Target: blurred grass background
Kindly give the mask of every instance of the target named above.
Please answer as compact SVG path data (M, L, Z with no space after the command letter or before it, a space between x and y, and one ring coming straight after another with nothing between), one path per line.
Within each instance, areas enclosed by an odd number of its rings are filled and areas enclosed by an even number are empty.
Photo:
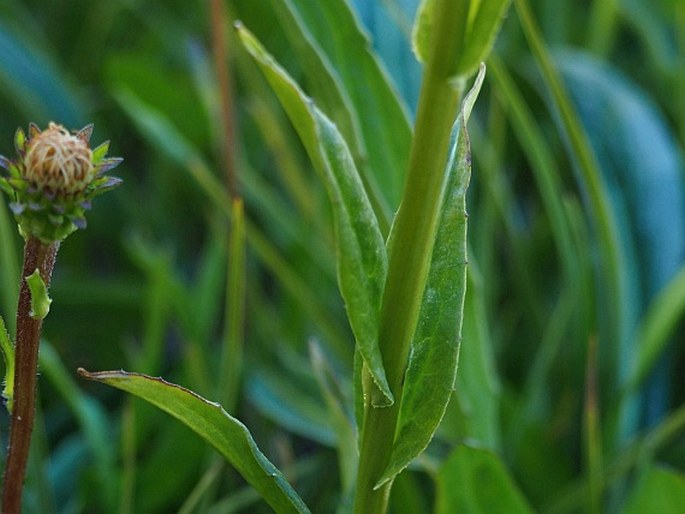
M330 218L325 193L280 107L230 32L231 20L240 19L322 106L332 92L307 51L328 55L328 73L339 75L356 117L363 110L364 86L377 96L388 86L355 69L354 37L342 33L343 20L303 17L294 25L284 0L232 0L225 3L236 138L232 155L246 209L245 316L242 352L226 356L227 270L235 270L228 249L232 207L224 173L220 88L213 68L210 3L160 0L110 2L75 0L62 2L6 0L0 7L0 153L10 156L15 128L55 120L73 129L95 122L94 143L112 139L110 154L126 158L117 172L125 185L95 202L86 231L75 233L61 249L51 292L54 303L44 331L46 343L41 359L41 402L26 500L26 512L65 513L267 512L252 492L191 433L162 413L113 391L76 379L74 369L125 369L163 376L222 403L248 426L264 451L288 476L314 512L336 512L342 486L335 449L338 426L327 407L310 363L309 344L319 345L347 408L351 405L353 342L336 285ZM649 483L668 484L683 498L685 451L682 372L685 365L679 321L685 306L685 206L683 195L685 131L685 5L680 0L555 2L548 0L516 0L505 19L471 126L475 172L470 195L470 277L457 390L435 442L393 489L392 513L430 512L435 496L433 481L450 448L461 441L493 450L504 462L530 505L540 512L599 512L598 491L608 512L636 512L663 492ZM417 0L357 0L350 5L400 101L399 117L411 120L421 77L408 40ZM13 326L21 243L5 205L0 210L0 314ZM396 208L403 169L391 171L380 195L390 213ZM227 358L237 363L238 395L227 394L220 370ZM376 127L376 142L403 130L401 124ZM1 414L0 433L7 438L7 415Z

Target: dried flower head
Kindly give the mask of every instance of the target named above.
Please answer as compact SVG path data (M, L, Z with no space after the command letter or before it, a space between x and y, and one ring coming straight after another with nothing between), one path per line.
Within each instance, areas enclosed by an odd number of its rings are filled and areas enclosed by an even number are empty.
M0 156L0 166L8 171L8 176L0 176L0 188L11 197L10 206L19 225L20 232L25 239L33 235L46 243L61 240L77 229L85 227L85 211L90 208L90 202L93 197L122 183L119 178L104 176L105 172L113 168L121 162L122 158L106 158L109 141L91 150L89 143L94 125L90 125L72 134L61 125L51 122L43 132L34 124L29 125L28 138L21 128L17 130L15 137L17 159L13 160Z
M83 191L90 181L93 170L92 153L87 140L83 134L75 135L69 133L63 126L50 122L48 128L30 140L24 160L24 177L38 188L63 195L79 193Z

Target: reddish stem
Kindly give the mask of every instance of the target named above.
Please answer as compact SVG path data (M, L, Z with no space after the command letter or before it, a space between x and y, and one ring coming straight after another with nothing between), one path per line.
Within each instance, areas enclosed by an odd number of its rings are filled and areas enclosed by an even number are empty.
M2 497L2 514L19 514L21 510L21 501L35 413L35 400L37 377L38 353L42 319L31 318L31 295L25 279L38 269L45 284L49 286L59 245L59 241L48 245L31 236L25 243L24 252L24 260L17 313L17 330L15 352L15 370L13 408L11 416L8 451L4 475L4 481Z

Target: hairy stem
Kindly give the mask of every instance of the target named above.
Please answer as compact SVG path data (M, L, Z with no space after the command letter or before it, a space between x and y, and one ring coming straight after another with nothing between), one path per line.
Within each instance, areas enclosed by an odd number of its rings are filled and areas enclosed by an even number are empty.
M19 514L21 510L21 501L35 412L35 396L36 390L38 353L42 319L32 317L31 293L25 279L38 269L45 284L49 285L59 245L59 241L48 245L31 236L25 243L23 268L17 312L17 329L16 336L13 410L11 416L8 451L4 475L2 499L2 514Z

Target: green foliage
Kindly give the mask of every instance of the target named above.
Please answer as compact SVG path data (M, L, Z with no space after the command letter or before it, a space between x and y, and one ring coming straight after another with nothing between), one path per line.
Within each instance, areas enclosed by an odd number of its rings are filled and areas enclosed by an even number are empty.
M247 428L236 419L227 414L218 404L210 402L188 390L160 379L139 374L122 372L106 372L90 373L80 368L79 373L86 378L102 382L131 393L144 399L182 421L210 443L225 457L277 512L290 513L308 513L309 511L281 474L258 449Z
M625 514L635 514L651 510L666 514L679 512L685 500L685 476L681 473L653 466L643 471L642 475L639 479L635 489L627 503Z
M397 259L421 236L426 275L412 287L412 306L381 298L393 264L388 239L407 179L419 121L417 102L422 69L410 55L413 43L425 66L436 2L412 0L227 0L224 21L236 137L231 151L244 208L234 201L223 177L225 143L207 4L160 0L129 3L77 0L64 3L8 1L0 5L0 154L11 155L15 127L54 120L71 129L92 121L111 144L95 152L125 156L123 187L95 201L87 231L75 234L61 250L41 359L41 417L34 441L36 459L27 482L26 511L53 513L272 512L257 492L196 434L146 402L76 378L74 369L127 369L167 379L218 403L249 430L262 455L279 468L312 512L350 513L359 463L357 422L363 418L363 362L375 361L375 375L388 375L386 337L373 332L373 324L411 326L410 312L421 331L433 272L435 231L410 231ZM684 306L683 166L685 104L682 100L685 7L674 0L590 2L585 9L549 0L503 1L450 0L453 42L463 57L444 63L461 88L486 54L488 74L468 124L473 172L468 192L445 204L459 213L468 206L468 243L444 270L456 290L463 282L461 251L468 250L462 341L453 392L454 344L442 354L421 353L412 329L405 364L433 354L429 374L410 366L400 393L388 378L398 415L391 443L396 471L388 512L488 512L492 496L510 512L665 512L682 504L685 414L679 377L684 355L679 341ZM19 280L19 242L9 207L0 204L0 311L12 335ZM174 403L188 401L223 423L230 418L212 406L171 386ZM458 294L436 304L445 323L457 323ZM439 192L410 214L445 216ZM230 27L238 19L253 36L250 55ZM431 96L451 127L450 104ZM412 31L419 2L424 12L412 44ZM364 359L354 351L357 338L369 343ZM344 193L340 178L352 176L353 192ZM424 391L434 391L439 401L423 404ZM416 169L441 168L422 158ZM407 279L414 265L392 273ZM365 325L358 316L369 312L374 319Z
M470 514L493 513L529 514L533 512L508 475L506 468L497 455L486 450L459 445L445 461L439 470L437 482L438 488L436 514L449 514L455 512L462 512Z
M30 315L35 319L44 319L49 312L52 301L48 294L47 286L43 280L38 269L36 269L33 273L25 278L27 284L31 293L31 310Z

